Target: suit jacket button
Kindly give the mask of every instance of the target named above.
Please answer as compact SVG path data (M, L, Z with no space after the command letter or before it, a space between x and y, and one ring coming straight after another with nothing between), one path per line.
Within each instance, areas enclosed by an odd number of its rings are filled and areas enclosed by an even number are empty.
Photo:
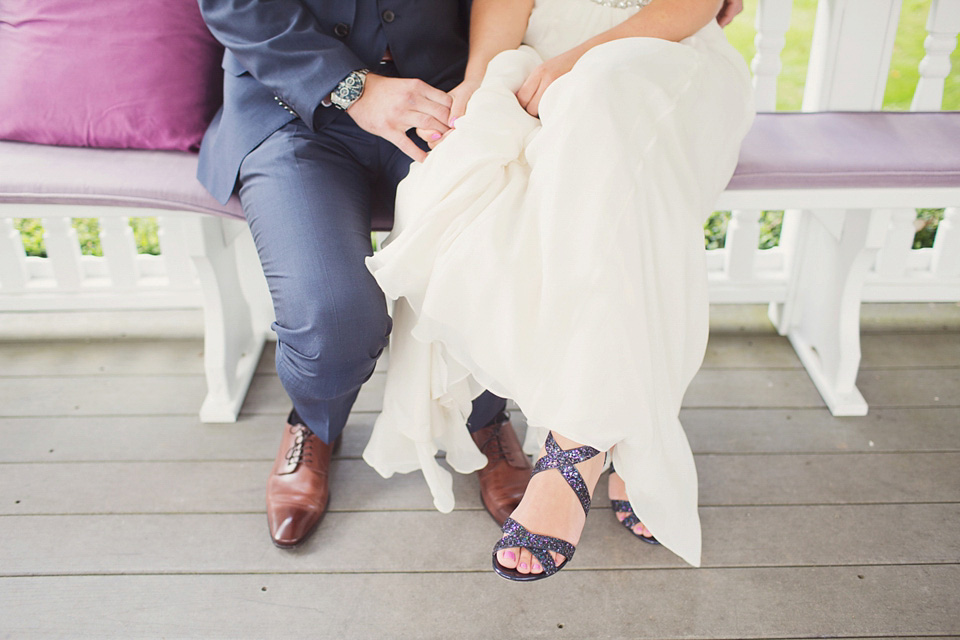
M344 38L348 36L350 32L350 26L344 23L337 23L334 28L334 34L340 38Z
M392 23L395 19L395 13L390 10L385 10L382 14L382 18L384 22L388 23Z

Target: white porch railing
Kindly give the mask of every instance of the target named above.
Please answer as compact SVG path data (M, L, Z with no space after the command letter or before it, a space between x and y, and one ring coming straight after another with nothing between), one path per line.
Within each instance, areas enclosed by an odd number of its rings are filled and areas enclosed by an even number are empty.
M864 111L880 109L891 60L901 5L900 0L820 0L804 97L803 111L838 110ZM891 224L864 281L862 300L868 302L960 301L960 207L947 208L935 236L933 247L914 249L916 210L900 209L890 210ZM784 302L801 211L786 211L778 247L759 250L761 210L733 210L727 227L724 248L707 251L712 302L741 303ZM950 55L955 48L960 27L960 3L955 0L932 0L926 28L925 56L919 64L919 79L911 107L911 111L938 111L942 108L944 82L951 70ZM780 60L790 22L792 2L777 0L760 0L757 13L756 52L752 62L757 109L761 112L777 111L777 80L782 67ZM840 36L840 21L868 15L852 38L849 31ZM856 193L852 194L850 207L856 207Z
M141 217L155 212L141 209L122 210L104 207L71 207L75 217L98 218L103 256L82 255L77 233L61 207L54 207L49 213L43 205L25 205L13 210L21 216L40 218L47 257L26 256L20 232L15 229L12 217L0 218L0 298L0 310L58 310L201 307L202 303L196 272L183 241L182 218L165 215L158 216L160 255L139 254L129 222L130 217Z

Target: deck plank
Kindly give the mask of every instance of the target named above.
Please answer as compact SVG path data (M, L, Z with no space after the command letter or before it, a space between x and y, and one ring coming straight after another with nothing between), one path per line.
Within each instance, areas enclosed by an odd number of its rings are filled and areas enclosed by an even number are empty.
M72 341L27 341L3 344L4 376L159 374L203 374L203 341L196 339L175 339L153 340L142 338ZM907 334L897 334L894 340L888 335L865 334L862 338L863 359L860 366L865 369L880 367L910 368L957 367L960 362L960 341L944 341L942 334ZM786 338L776 335L715 333L710 336L703 365L707 369L760 368L764 369L803 368ZM258 365L257 374L274 375L275 342L267 342ZM378 364L378 370L386 370L386 356Z
M478 510L442 514L435 512L333 512L326 517L313 537L294 552L276 549L269 544L264 514L216 514L73 516L7 516L0 530L0 576L173 573L356 572L405 572L484 571L488 566L491 547L500 535L497 526L485 512ZM765 507L706 507L701 512L704 534L703 566L719 568L960 563L960 538L952 531L960 516L960 504L921 504L917 505L858 505ZM572 565L579 570L682 568L685 564L666 549L643 544L628 535L601 499L592 511ZM374 536L370 533L388 526L391 535Z
M244 414L236 424L203 424L192 416L80 416L51 419L44 417L0 418L0 462L165 461L216 460L273 460L286 414ZM826 409L812 410L684 408L680 416L694 453L778 454L799 453L960 451L960 408L924 407L899 409L875 409L866 417L834 418ZM359 458L370 434L376 413L351 413L340 452L340 458ZM514 426L522 436L525 423L522 413L513 413Z
M237 423L219 424L203 424L194 416L82 416L59 418L52 421L47 417L0 418L0 463L6 462L179 461L225 460L272 461L280 441L287 414L242 415ZM355 413L350 416L344 431L340 457L359 457L369 437L376 413Z
M195 339L165 340L138 339L72 341L26 341L15 343L3 343L0 349L3 354L4 367L2 373L3 377L24 376L32 377L41 376L88 375L203 375L203 341Z
M262 512L265 481L271 461L208 461L204 462L148 462L20 464L0 465L0 515L143 513L231 513ZM711 454L697 456L701 506L741 505L868 504L938 502L960 502L960 453L835 454L831 455L785 454L774 456ZM360 459L337 459L331 464L331 510L433 510L432 500L420 473L400 474L384 480ZM479 487L475 475L453 474L457 508L479 509Z
M867 333L861 336L862 361L861 369L884 368L956 368L960 362L960 340L945 340L943 333L925 333L873 334ZM767 334L746 334L712 333L709 340L703 365L707 369L725 369L758 368L763 369L802 368L802 364L785 337Z
M309 629L313 637L472 638L510 637L631 638L735 638L954 635L960 633L960 619L953 613L960 584L958 565L887 567L846 567L614 571L595 572L566 570L550 580L523 588L495 577L491 572L465 573L158 576L98 576L0 579L0 601L6 614L3 626L10 636L149 637L261 638L292 628Z
M195 415L205 394L203 376L105 376L48 376L41 379L18 377L5 379L0 387L0 417L102 415ZM703 370L694 379L684 399L684 408L821 408L825 405L803 370L742 370L735 377L725 370ZM905 376L902 371L878 369L861 372L857 384L873 409L889 407L960 406L960 368L948 369L916 370ZM276 375L256 375L242 410L244 414L285 414L291 407ZM385 374L376 372L360 391L354 410L359 413L380 411Z

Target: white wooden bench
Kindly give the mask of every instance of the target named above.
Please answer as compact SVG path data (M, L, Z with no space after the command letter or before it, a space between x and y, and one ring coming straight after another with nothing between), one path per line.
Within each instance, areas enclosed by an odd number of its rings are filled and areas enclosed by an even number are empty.
M772 322L788 337L834 415L864 415L868 407L855 385L859 364L859 307L862 300L927 301L960 300L960 164L952 157L923 158L925 165L901 161L894 183L863 159L909 153L958 133L957 115L761 114L745 146L739 171L717 206L732 211L724 248L707 252L712 302L769 302ZM269 331L272 310L253 247L236 199L221 207L195 182L196 156L185 153L61 148L0 141L0 311L201 306L204 310L207 395L199 414L204 422L235 421ZM803 108L809 111L879 111L901 0L821 0ZM938 111L960 22L960 0L933 0L921 78L914 101L915 111ZM790 16L790 0L759 0L757 51L753 64L759 112L775 111L779 58ZM949 207L932 249L912 250L914 207ZM161 256L137 255L127 217L156 215L160 225ZM43 219L48 258L27 258L12 220L18 216ZM99 217L104 257L82 256L68 218ZM779 248L757 250L761 210L787 209ZM849 146L858 130L876 149L873 157ZM842 181L821 161L825 153L849 174Z

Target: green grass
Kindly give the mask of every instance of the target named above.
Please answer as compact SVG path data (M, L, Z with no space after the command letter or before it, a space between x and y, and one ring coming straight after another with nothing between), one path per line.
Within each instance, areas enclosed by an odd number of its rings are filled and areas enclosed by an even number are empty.
M926 33L925 26L931 0L904 0L883 106L890 110L908 110L918 78L918 65L924 54L923 43ZM801 104L816 10L816 0L794 0L790 27L786 35L787 42L781 60L783 68L778 81L778 110L798 110ZM749 62L755 52L754 45L756 0L747 0L744 12L726 29L727 37ZM157 225L155 218L136 218L130 220L137 239L138 250L142 253L158 254ZM952 69L945 84L943 109L960 110L960 47L951 55ZM40 220L20 219L14 223L21 232L28 255L45 256ZM101 255L97 221L93 219L74 219L84 255ZM943 209L935 210L918 210L918 219L923 223L914 243L917 248L931 246ZM705 224L705 243L708 248L722 248L729 213L717 212ZM782 212L765 212L762 219L761 249L777 245Z
M923 42L926 36L926 24L931 0L904 0L883 103L884 110L908 110L918 78L918 65L924 54ZM783 68L778 79L777 110L798 110L801 104L817 5L816 0L794 0L791 16L791 23L786 35L786 43L781 60ZM728 39L744 56L748 63L756 53L754 48L756 0L746 0L744 11L725 29ZM951 54L952 69L945 82L943 109L960 110L960 47Z

